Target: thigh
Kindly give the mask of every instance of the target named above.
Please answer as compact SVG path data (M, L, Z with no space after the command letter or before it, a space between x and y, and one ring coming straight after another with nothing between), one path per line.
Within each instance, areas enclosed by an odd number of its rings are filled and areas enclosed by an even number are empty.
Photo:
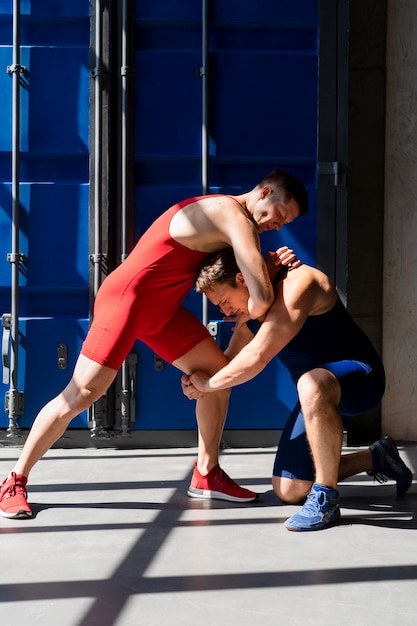
M131 349L143 323L141 316L141 309L145 304L137 295L132 285L125 285L119 278L122 274L118 268L105 279L97 294L94 305L93 320L81 350L81 354L103 366L118 370Z
M333 373L340 385L341 393L338 409L342 417L345 425L350 417L368 412L372 409L381 401L385 388L385 376L382 364L375 364L371 365L362 361L348 360L326 363L319 367L326 369Z
M185 356L192 352L200 353L198 347L203 341L207 346L208 353L207 357L215 352L223 354L205 326L189 311L181 305L159 332L152 334L148 334L141 332L138 338L151 348L156 353L168 362L173 364L188 373L183 367L177 364L180 360L185 362ZM204 369L201 362L198 361L200 367L193 367L193 369ZM190 361L190 368L195 364Z
M212 375L228 364L228 360L218 346L215 340L210 336L195 346L180 358L173 362L173 365L185 373L189 374L197 370L203 370Z

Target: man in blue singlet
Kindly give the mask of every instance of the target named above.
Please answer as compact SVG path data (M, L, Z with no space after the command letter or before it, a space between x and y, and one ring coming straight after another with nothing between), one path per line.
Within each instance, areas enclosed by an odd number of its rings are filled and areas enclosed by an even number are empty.
M306 499L301 509L285 522L285 526L292 531L317 530L336 522L340 518L338 481L363 471L382 482L392 478L396 483L397 495L403 495L411 485L413 474L400 458L392 437L384 437L366 449L342 456L343 429L351 417L369 411L381 401L385 387L385 376L382 362L367 336L354 322L340 300L335 287L327 276L313 267L303 265L290 271L269 267L271 281L274 286L274 302L257 329L245 324L236 329L225 353L231 362L213 375L198 371L182 378L183 392L190 398L196 398L203 394L239 385L253 378L277 355L288 371L297 388L299 403L290 417L283 432L274 465L273 487L280 500L289 503L297 503ZM196 283L197 291L204 292L212 303L219 306L227 317L237 318L247 313L248 290L231 251L224 250L206 258Z

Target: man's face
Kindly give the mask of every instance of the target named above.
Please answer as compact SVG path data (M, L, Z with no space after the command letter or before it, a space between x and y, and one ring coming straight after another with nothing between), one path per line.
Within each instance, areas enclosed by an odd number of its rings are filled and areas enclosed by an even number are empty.
M242 313L248 316L248 299L249 295L248 290L244 282L242 274L237 274L235 287L227 283L218 283L214 285L213 289L207 290L205 294L212 304L219 306L225 317L234 316Z
M266 187L262 188L259 200L255 207L253 214L254 219L258 226L258 232L262 233L271 230L280 230L284 224L288 224L295 220L300 214L298 203L293 198L287 202L283 200L277 199L271 187Z

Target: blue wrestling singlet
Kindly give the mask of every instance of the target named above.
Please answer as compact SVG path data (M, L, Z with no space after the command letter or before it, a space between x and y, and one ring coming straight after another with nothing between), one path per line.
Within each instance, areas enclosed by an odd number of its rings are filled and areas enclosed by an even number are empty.
M277 356L289 372L294 383L306 372L318 368L328 369L336 376L341 387L341 400L338 408L345 425L350 417L369 411L381 401L385 388L385 375L382 361L366 334L356 325L339 298L334 307L329 311L321 315L309 316L301 330ZM275 461L273 475L306 480L314 480L314 467L307 441L303 417L298 403L291 414L283 431Z

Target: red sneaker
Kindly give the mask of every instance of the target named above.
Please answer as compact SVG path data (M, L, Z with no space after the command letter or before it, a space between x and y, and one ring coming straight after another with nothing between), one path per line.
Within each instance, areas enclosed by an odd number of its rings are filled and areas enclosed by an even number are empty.
M27 501L27 493L26 489L27 479L25 476L12 472L10 476L5 479L2 484L0 494L0 515L7 518L20 519L32 517L32 512Z
M208 499L218 499L236 502L249 502L255 500L258 494L247 489L241 487L233 480L217 465L204 477L197 469L197 464L195 461L194 470L190 486L187 492L188 496L195 498Z

